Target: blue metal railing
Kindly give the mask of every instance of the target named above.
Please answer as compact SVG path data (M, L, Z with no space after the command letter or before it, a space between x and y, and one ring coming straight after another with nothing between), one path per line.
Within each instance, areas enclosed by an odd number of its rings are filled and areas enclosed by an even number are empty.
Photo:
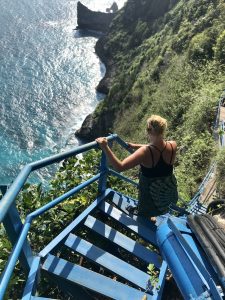
M19 233L19 238L14 244L12 252L0 279L0 300L3 299L6 290L17 261L20 255L25 242L27 239L27 235L33 220L44 213L78 192L96 181L99 181L99 192L103 193L106 187L106 176L109 174L116 176L138 187L138 184L126 177L108 168L104 154L102 154L101 165L100 172L90 179L73 188L66 193L60 196L28 215ZM15 203L16 198L23 187L30 174L34 171L61 161L68 158L92 149L97 149L99 145L95 142L92 142L63 153L31 163L25 166L21 171L6 193L0 201L0 222L4 222L8 214ZM117 135L113 134L107 137L107 141L115 141L128 151L132 152L128 145L120 138ZM204 186L209 178L214 166L211 169L200 186L199 191L189 204L198 200ZM223 133L220 137L221 146L225 147L225 136ZM223 120L221 124L221 130L225 131L225 121ZM218 121L218 114L217 112L216 124ZM222 102L220 101L219 108Z
M219 138L219 144L220 148L224 148L225 146L225 120L220 120L221 107L224 106L225 100L225 90L224 90L219 100L214 124L213 128L214 134L215 139L218 140ZM215 171L216 166L215 161L211 166L209 170L203 180L199 186L198 190L195 194L194 196L188 204L189 208L190 212L191 211L193 206L198 202L199 202L199 199L205 188L205 187L209 181ZM218 129L220 133L218 138Z
M2 300L4 296L12 274L25 242L31 225L33 220L65 200L96 181L99 181L99 191L104 193L105 187L105 183L103 179L109 173L135 185L136 183L126 177L121 175L118 173L108 169L104 153L102 153L100 172L97 175L73 188L67 192L31 213L27 216L21 230L17 241L14 245L12 252L0 279L0 300ZM34 171L52 164L57 163L72 156L85 152L89 150L98 148L98 144L94 142L89 143L71 150L57 155L28 164L23 168L0 202L0 222L4 222L20 191L24 185L30 173ZM127 144L115 134L113 134L107 137L107 141L115 141L124 148L131 152Z

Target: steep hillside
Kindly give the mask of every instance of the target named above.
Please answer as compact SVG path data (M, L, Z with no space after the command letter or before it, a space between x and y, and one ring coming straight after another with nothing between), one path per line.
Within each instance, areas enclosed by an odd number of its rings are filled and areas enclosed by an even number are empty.
M135 142L145 141L145 123L148 116L152 114L159 114L169 119L170 127L167 137L177 139L180 149L176 169L181 195L187 199L195 192L198 185L205 173L215 152L212 134L212 130L218 98L225 87L225 24L224 20L225 10L225 4L223 0L134 0L129 0L125 6L113 21L109 33L97 43L96 49L106 64L108 69L106 80L101 84L104 89L109 91L105 100L100 103L93 115L88 117L79 133L89 139L114 131L126 139Z

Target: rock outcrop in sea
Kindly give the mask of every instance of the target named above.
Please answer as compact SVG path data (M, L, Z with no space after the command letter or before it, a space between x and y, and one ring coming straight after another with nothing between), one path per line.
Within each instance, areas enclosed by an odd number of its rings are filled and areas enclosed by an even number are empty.
M168 68L173 47L180 41L179 25L183 15L179 10L173 12L173 7L182 0L150 0L146 1L134 0L127 0L122 10L119 11L109 27L108 32L97 41L95 48L97 54L106 67L106 74L97 87L97 91L107 94L104 101L97 108L94 113L86 117L81 127L76 133L79 138L89 142L98 136L104 136L116 129L116 122L121 124L123 123L123 131L129 131L126 127L124 119L129 117L125 113L142 101L143 97L143 87L148 88L150 82L154 80L154 87L149 92L150 95L160 79L160 74L164 72ZM172 47L168 48L169 41L167 31L171 25L170 37L174 41ZM159 53L162 53L163 57L162 61L160 61ZM118 119L123 115L124 117L123 122ZM139 80L139 74L143 74L143 78ZM151 38L154 43L147 42ZM164 35L164 41L159 37ZM175 24L173 18L175 18L177 23ZM177 33L178 39L174 38ZM160 36L156 36L159 32ZM145 81L145 85L141 84Z
M107 8L108 13L98 12L93 11L89 9L85 6L78 0L77 9L77 15L78 25L77 29L95 30L96 31L106 32L109 28L110 24L115 16L118 9L116 2L114 2L110 8ZM104 46L105 42L104 35L96 42L95 51L98 56L105 65L106 67L106 71L105 75L101 80L96 88L97 91L104 94L108 94L111 85L114 72L113 63L105 54ZM86 141L90 141L94 139L96 135L93 135L93 123L95 123L93 119L93 114L89 114L85 119L80 129L75 132L76 137L80 138L82 140ZM112 117L111 114L104 115L108 120ZM104 119L102 125L104 124Z
M80 29L94 30L95 31L107 32L109 28L109 26L116 14L116 8L118 8L117 5L114 5L109 8L109 12L99 12L93 11L88 8L79 1L78 0L77 7L77 22L78 24L77 28Z

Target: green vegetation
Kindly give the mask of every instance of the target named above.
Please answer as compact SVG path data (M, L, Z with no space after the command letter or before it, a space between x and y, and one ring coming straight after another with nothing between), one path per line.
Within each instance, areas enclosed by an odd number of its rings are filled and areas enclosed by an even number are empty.
M176 168L180 196L188 201L196 191L209 166L217 151L212 135L218 101L224 87L225 77L225 30L224 26L225 4L223 0L128 0L126 6L122 9L114 20L109 33L104 38L104 53L114 67L113 83L105 100L99 104L93 116L93 131L102 135L107 135L109 131L118 133L123 139L135 142L146 142L145 125L147 117L152 114L159 114L169 120L168 139L175 139L179 145L179 150ZM72 158L64 162L51 182L48 190L43 189L42 185L33 185L27 184L17 200L18 209L24 219L27 214L91 177L99 163L99 155L94 151L81 158ZM92 186L53 209L34 221L29 236L34 251L38 252L45 245L70 221L94 200L97 194L97 184ZM225 198L224 149L217 156L219 190L221 196ZM1 229L0 250L1 254L0 267L0 274L10 253L11 246L5 235L3 227ZM108 184L126 194L129 193L136 198L136 190L129 187L123 182L112 177ZM15 285L11 292L19 291L24 279L16 280L19 273L19 265L10 284ZM149 272L154 275L154 270L150 267ZM6 298L11 299L9 293Z
M32 212L90 178L97 173L100 163L100 156L101 152L92 150L88 152L82 157L73 157L64 161L50 183L47 189L40 184L36 185L27 183L19 195L16 201L18 210L22 219L23 224L27 215ZM58 234L77 216L96 199L98 192L97 181L77 194L69 198L33 221L30 229L28 238L31 244L32 249L36 254L42 249ZM5 299L20 299L23 289L20 287L25 283L26 277L21 270L21 267L18 262L8 289ZM1 255L0 264L0 274L1 274L8 259L12 248L11 244L6 235L3 225L1 223L0 234L0 251ZM121 192L137 198L137 189L123 181L115 177L109 177L107 184L108 187L112 187ZM51 292L50 288L47 282L40 287L40 292L50 296ZM57 297L57 290L53 296Z
M169 125L168 138L176 139L180 150L177 162L176 171L178 179L180 195L187 200L190 200L208 169L215 152L212 134L218 100L224 87L225 77L225 27L224 23L225 5L223 0L175 1L160 0L156 1L150 1L128 0L127 4L114 21L108 34L104 39L104 53L113 64L117 72L113 76L113 83L108 95L96 110L93 116L94 122L93 131L100 135L106 135L109 131L118 133L122 138L135 142L145 142L145 123L148 116L152 114L159 114L168 119Z
M219 151L216 158L217 168L217 172L216 177L218 184L218 190L220 199L225 199L225 184L224 186L225 178L225 158L224 160L225 154L225 149L223 149Z

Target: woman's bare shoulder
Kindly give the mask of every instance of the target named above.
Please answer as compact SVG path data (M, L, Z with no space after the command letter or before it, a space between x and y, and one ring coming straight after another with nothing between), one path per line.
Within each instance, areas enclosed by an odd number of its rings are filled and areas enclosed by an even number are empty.
M177 145L176 141L172 140L166 142L170 143L173 147L173 149L177 149Z
M149 145L143 145L136 151L140 151L139 152L144 154L148 151L150 151L148 149Z

